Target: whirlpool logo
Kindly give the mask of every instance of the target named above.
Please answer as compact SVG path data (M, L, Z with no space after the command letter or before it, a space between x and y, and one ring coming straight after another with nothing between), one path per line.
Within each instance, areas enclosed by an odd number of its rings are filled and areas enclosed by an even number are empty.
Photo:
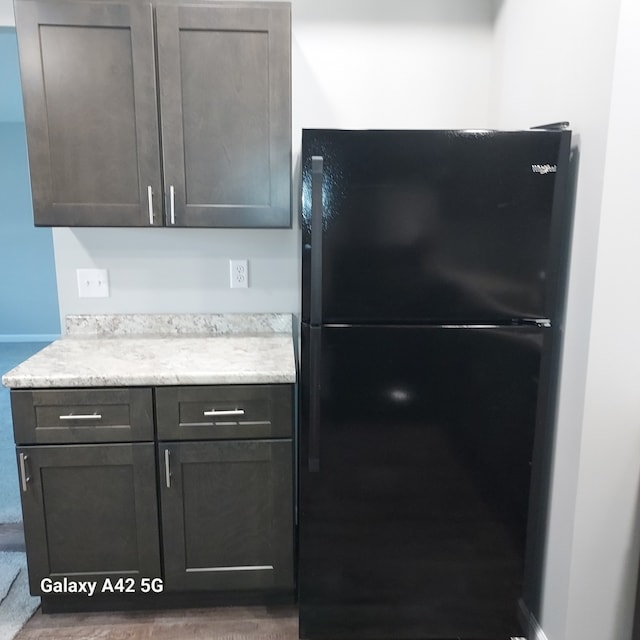
M533 173L543 174L553 173L557 172L557 165L542 164L533 164L531 165Z

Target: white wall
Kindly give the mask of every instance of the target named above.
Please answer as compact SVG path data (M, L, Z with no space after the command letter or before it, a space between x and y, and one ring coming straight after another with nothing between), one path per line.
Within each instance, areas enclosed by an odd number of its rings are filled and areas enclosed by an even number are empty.
M299 304L297 262L298 243L296 234L290 230L91 229L62 229L53 229L60 311L62 317L71 313L254 312L297 312ZM75 268L92 267L109 269L110 298L78 298ZM246 258L250 260L250 289L229 289L229 258Z
M640 252L637 247L640 236L640 198L637 175L637 150L640 146L640 133L637 120L640 109L640 89L637 82L640 53L640 7L636 0L622 0L614 73L597 260L579 471L566 637L583 639L630 638L640 543L640 507L638 495L640 484L640 339L634 325L640 314Z
M0 27L15 27L15 21L13 8L13 4L12 0L0 0Z
M623 15L619 24L620 0L603 3L544 0L534 3L505 0L496 27L497 55L501 62L496 79L495 104L498 125L503 127L570 119L580 148L574 236L559 405L545 579L540 623L549 640L624 640L630 638L638 552L637 494L640 474L640 408L638 388L640 377L640 338L631 330L639 309L640 266L633 240L638 237L638 194L634 184L632 151L638 144L635 119L639 105L635 78L638 56L637 38L640 31L640 15L632 0L622 0Z
M297 167L301 127L407 128L480 127L489 124L494 0L396 0L392 2L292 0L292 106L294 186L294 222L292 230L194 230L54 229L60 316L71 313L136 312L299 311L299 236L297 220ZM92 266L109 269L112 296L107 299L78 299L74 269ZM248 291L228 289L228 258L249 258L251 287Z

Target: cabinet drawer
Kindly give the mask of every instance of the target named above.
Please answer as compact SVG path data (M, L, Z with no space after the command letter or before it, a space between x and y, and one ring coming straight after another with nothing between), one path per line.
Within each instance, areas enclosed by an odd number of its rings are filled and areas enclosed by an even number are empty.
M292 385L231 385L226 386L172 387L156 388L156 406L158 438L164 440L249 439L283 437L292 437Z
M11 396L15 439L17 444L124 442L129 441L152 441L154 436L152 392L150 388L114 389L26 390L13 390Z

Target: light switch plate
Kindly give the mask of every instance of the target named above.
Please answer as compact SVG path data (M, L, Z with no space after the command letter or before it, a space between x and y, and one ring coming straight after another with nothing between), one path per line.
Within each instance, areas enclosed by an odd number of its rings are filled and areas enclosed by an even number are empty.
M76 269L77 277L78 293L79 297L109 297L109 292L108 271L104 269Z

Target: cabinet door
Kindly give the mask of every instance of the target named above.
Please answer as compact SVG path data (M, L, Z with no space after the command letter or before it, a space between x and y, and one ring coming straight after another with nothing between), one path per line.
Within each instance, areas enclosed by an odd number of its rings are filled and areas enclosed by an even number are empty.
M198 227L290 227L291 126L290 89L290 9L288 5L267 3L263 6L232 3L237 5L179 6L157 6L156 18L165 188L168 194L168 224Z
M43 578L83 580L101 580L108 576L114 580L120 577L156 577L160 575L159 541L154 444L112 444L17 447L18 463L21 470L21 491L25 536L31 594L42 594L40 582Z
M291 440L160 443L159 450L161 472L161 501L165 578L166 588L170 590L254 590L285 589L293 587L292 462Z
M162 224L162 199L155 75L152 10L149 4L132 5L103 2L70 2L18 0L15 7L35 221L36 225L69 226L145 226Z

